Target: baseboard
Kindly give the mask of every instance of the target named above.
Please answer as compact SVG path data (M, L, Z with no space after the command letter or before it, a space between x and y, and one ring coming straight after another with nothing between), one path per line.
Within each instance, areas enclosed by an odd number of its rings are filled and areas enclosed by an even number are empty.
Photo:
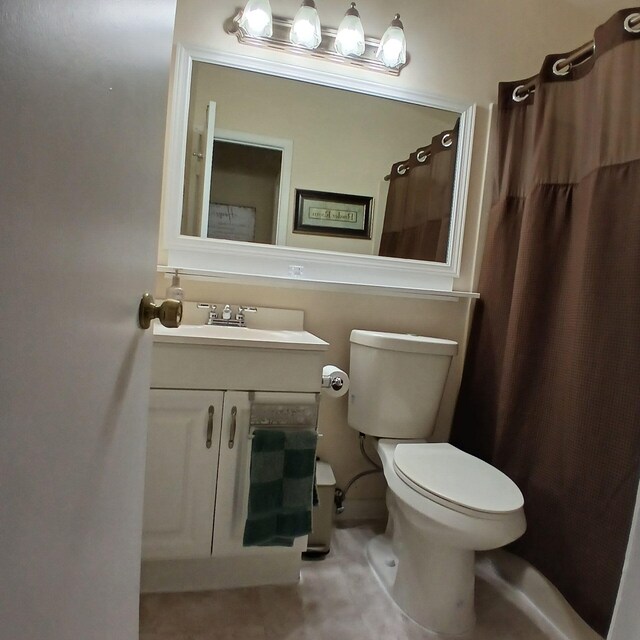
M559 591L538 571L526 561L504 550L496 550L476 554L476 574L491 584L510 602L521 610L546 634L554 640L603 640L573 609Z
M301 563L300 551L296 549L291 552L260 556L233 556L220 558L161 560L147 560L142 562L141 573L141 593L198 591L269 585L294 584L298 582Z
M344 511L340 514L336 515L335 522L338 524L355 521L376 520L381 520L387 518L387 511L384 497L377 499L348 499L343 503Z

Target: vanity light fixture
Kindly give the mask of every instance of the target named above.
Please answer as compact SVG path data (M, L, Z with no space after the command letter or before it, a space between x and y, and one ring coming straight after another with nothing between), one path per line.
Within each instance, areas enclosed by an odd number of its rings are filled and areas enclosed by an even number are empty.
M396 14L390 25L382 37L376 56L386 67L398 67L406 63L406 40L403 25L400 19L400 15Z
M365 50L365 38L362 24L359 13L356 8L356 3L352 2L343 19L339 26L335 41L335 48L338 53L344 56L359 56L363 54Z
M271 37L273 33L273 24L271 7L268 0L249 0L241 14L238 24L246 33L252 37Z
M290 32L290 39L291 43L311 50L315 49L320 45L321 39L321 28L318 14L314 0L303 0L301 5L293 20Z
M224 25L227 32L236 36L240 43L269 48L301 55L310 55L323 59L395 75L407 64L406 43L403 27L397 14L381 40L365 37L359 14L353 1L338 29L321 28L314 0L303 0L294 20L272 16L268 0L248 0L245 7Z

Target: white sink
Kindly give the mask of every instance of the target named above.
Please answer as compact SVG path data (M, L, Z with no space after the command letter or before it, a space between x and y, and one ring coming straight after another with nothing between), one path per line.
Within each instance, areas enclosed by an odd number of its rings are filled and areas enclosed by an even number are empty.
M328 343L308 332L301 330L283 330L211 325L194 325L184 324L177 328L166 328L154 320L153 328L154 342L175 343L186 343L215 346L240 347L275 349L290 349L323 351L329 348Z

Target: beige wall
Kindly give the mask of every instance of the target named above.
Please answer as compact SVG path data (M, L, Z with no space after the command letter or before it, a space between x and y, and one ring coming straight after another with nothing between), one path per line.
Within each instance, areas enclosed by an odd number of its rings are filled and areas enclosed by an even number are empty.
M411 62L397 79L354 70L353 75L409 89L433 93L478 104L471 177L461 273L455 287L462 290L472 287L477 277L478 254L485 220L481 216L490 103L496 99L497 81L529 77L537 72L546 53L567 51L591 39L595 27L624 4L604 0L600 2L548 0L484 0L480 2L429 0L370 0L360 8L367 34L381 35L395 11L400 12L406 29ZM351 328L420 333L459 340L464 347L469 304L296 289L194 282L184 283L188 300L211 299L305 310L306 327L332 344L326 360L348 367L348 339ZM223 22L232 16L238 3L227 0L178 0L175 42L253 56L260 56L291 63L290 55L244 47L223 31ZM319 453L333 464L339 485L344 485L351 475L365 467L357 448L357 435L346 425L346 398L331 402L323 400L320 429L325 434ZM438 434L445 437L452 415L463 360L459 356L452 370L438 422ZM323 24L337 26L345 10L346 2L326 0L319 7ZM382 497L382 483L367 477L356 484L348 497ZM271 0L274 14L291 17L299 4L291 0ZM299 57L294 60L301 65L332 71L336 65ZM163 293L167 281L158 276L158 296Z

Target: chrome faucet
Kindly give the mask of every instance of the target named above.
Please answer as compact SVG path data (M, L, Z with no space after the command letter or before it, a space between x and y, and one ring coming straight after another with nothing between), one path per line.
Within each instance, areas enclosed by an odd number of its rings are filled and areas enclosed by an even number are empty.
M246 326L245 314L250 313L257 312L257 307L239 305L235 317L229 304L225 304L219 317L217 313L217 306L213 304L203 303L197 303L198 309L206 309L208 313L207 325L216 325L242 327Z

